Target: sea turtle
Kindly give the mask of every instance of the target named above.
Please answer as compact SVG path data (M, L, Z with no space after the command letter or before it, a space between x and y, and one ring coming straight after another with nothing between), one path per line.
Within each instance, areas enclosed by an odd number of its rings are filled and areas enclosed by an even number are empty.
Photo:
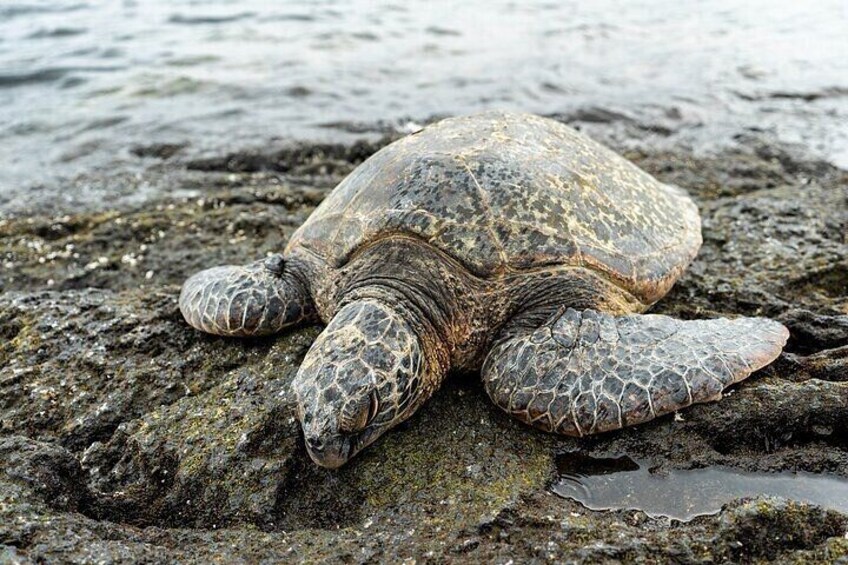
M696 254L702 241L697 207L682 190L661 183L610 150L561 123L533 115L497 111L443 120L390 144L361 164L329 194L289 241L284 252L244 266L224 266L205 270L187 279L180 296L180 309L190 325L210 333L235 337L271 334L297 324L319 321L328 324L308 351L293 383L299 417L310 457L318 464L335 469L395 425L410 417L438 388L450 370L480 370L486 391L496 405L524 422L550 432L580 436L638 424L693 404L720 399L722 390L776 359L789 336L782 324L761 317L683 321L664 316L639 314L665 295Z

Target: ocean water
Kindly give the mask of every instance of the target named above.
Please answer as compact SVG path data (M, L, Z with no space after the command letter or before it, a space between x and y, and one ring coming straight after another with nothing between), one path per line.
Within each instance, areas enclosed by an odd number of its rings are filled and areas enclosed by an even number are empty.
M809 2L771 1L548 1L385 2L320 0L309 2L245 0L6 0L0 6L0 202L29 191L85 190L72 179L105 171L127 170L143 176L146 164L130 151L134 146L165 142L187 144L190 155L299 140L344 140L391 128L402 130L430 117L501 107L544 113L587 113L587 119L633 120L647 125L645 136L659 123L661 135L706 151L749 131L764 131L848 167L848 1L836 0Z

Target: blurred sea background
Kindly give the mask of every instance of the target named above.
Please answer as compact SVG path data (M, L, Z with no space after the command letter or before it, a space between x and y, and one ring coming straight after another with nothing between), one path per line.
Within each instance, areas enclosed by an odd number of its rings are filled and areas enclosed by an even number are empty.
M20 203L47 198L71 201L74 191L85 192L90 179L120 171L143 175L147 164L132 148L159 143L183 145L192 156L299 141L339 141L415 129L423 119L498 107L524 110L592 122L642 123L645 138L710 151L752 132L768 134L848 168L848 4L845 0L791 1L669 1L520 2L506 1L425 2L206 0L183 1L149 0L5 0L0 5L0 211L29 212ZM144 183L136 183L137 200L145 199Z

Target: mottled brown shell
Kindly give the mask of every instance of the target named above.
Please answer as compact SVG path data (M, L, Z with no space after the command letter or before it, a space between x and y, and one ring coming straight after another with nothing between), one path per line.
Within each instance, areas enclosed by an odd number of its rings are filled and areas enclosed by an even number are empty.
M680 190L661 183L618 155L562 123L528 114L491 112L444 120L389 145L368 159L339 184L291 239L287 251L305 248L337 268L346 264L359 248L383 238L404 235L422 240L462 262L476 276L488 278L557 265L584 266L603 274L644 302L650 303L663 296L696 254L701 242L699 215L693 202Z

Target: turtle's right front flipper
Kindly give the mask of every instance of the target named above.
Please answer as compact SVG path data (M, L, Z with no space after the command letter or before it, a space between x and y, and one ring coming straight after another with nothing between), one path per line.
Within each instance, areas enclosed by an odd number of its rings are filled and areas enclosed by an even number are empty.
M244 266L223 266L207 269L192 276L183 285L179 299L179 306L185 320L196 329L212 334L230 336L253 336L273 334L293 325L315 320L317 316L304 278L280 255L274 255Z
M616 429L647 421L690 405L719 399L723 389L772 362L780 353L788 337L787 329L776 321L760 318L750 318L683 321L660 315L613 316L589 310L579 312L569 308L534 331L509 338L495 346L487 357L482 373L486 390L496 404L520 420L547 431L580 436Z

